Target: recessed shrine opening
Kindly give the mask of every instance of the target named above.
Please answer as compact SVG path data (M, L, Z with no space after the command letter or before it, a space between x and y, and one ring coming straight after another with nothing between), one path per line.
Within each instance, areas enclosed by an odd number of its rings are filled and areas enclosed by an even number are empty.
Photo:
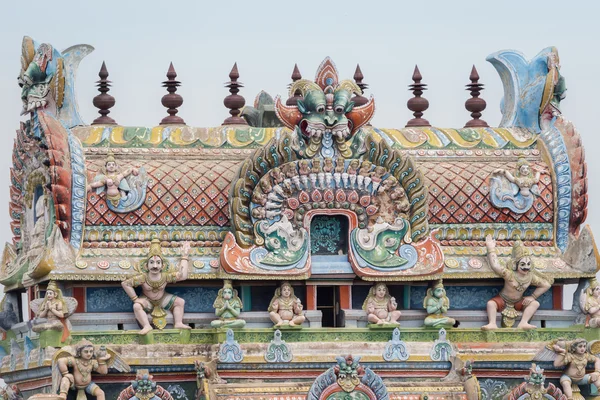
M317 215L312 218L310 229L310 247L311 255L334 256L340 256L347 255L348 251L348 235L349 225L348 220L345 216L335 215Z
M339 286L317 286L317 310L322 311L322 327L338 327L342 326L342 319L340 314L339 293Z

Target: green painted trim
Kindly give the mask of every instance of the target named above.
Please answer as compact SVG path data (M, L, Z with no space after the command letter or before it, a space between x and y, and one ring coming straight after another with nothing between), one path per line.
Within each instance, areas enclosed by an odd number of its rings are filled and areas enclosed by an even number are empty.
M60 347L65 346L71 344L68 338L65 343L61 343L62 331L52 330L45 330L47 331L40 332L39 339L40 346L45 348L49 346L54 347Z
M411 289L411 285L404 285L403 288L403 309L408 310L410 309L410 303Z
M218 344L225 340L226 329L198 329L188 330L166 329L164 330L153 330L149 335L141 336L136 331L72 332L72 343L76 343L85 338L96 344L117 344L115 345L160 343L169 344ZM600 329L585 329L582 325L566 328L546 328L528 331L517 329L500 329L496 331L484 331L475 328L469 329L447 329L447 338L453 343L547 342L557 338L573 339L579 337L585 337L589 340L600 339ZM296 330L287 330L284 334L286 343L301 342L376 342L387 343L391 338L391 329L371 330L367 328L305 328ZM240 343L269 343L273 337L273 328L245 328L243 329L234 329L236 341ZM400 328L402 340L406 342L432 342L438 338L438 331L424 328Z
M251 286L246 285L241 287L241 293L242 297L243 309L242 311L246 312L247 311L251 311L252 306L251 295Z

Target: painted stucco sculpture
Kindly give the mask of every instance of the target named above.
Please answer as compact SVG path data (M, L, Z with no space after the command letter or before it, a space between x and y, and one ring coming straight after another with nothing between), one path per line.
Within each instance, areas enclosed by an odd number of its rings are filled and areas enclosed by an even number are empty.
M303 313L303 307L300 300L294 294L294 290L289 282L283 282L280 287L276 289L274 296L271 301L268 309L270 317L276 327L280 327L284 325L291 326L301 326L306 318Z
M243 328L246 323L244 320L238 318L243 306L241 299L239 298L237 290L233 288L230 280L225 280L222 288L218 292L217 297L214 302L213 307L215 309L215 313L218 318L219 319L211 321L211 326L215 328Z
M580 298L580 303L581 309L586 316L586 325L592 328L596 328L600 327L600 283L594 278L589 280L589 285L582 294Z
M552 383L545 384L545 380L544 369L542 369L533 362L529 372L529 376L525 377L525 382L524 382L513 389L509 394L507 398L509 400L543 399L542 398L552 400L568 400L567 396L563 394L560 388Z
M166 390L155 382L153 381L153 377L147 369L140 369L136 371L136 379L131 381L131 385L122 391L117 398L117 400L173 400L173 396Z
M586 339L579 338L571 341L557 341L549 345L555 353L554 367L564 367L563 374L560 378L560 383L567 399L584 399L581 395L574 396L575 388L578 392L579 386L590 385L591 395L597 395L600 384L598 381L600 377L600 359L596 355L599 350L597 341L589 343ZM594 368L594 372L590 373L585 372L588 364L593 364Z
M370 324L382 326L387 325L398 326L401 313L397 308L398 306L395 298L390 295L387 286L383 283L377 283L371 287L368 295L363 304L363 309L367 314L367 319Z
M129 372L131 367L113 350L104 346L100 346L97 350L91 342L83 340L72 347L66 347L62 348L54 355L52 364L53 372L52 379L54 391L60 394L61 398L66 399L69 390L77 390L77 400L86 400L86 393L99 400L105 400L105 394L103 390L92 381L92 373L107 374L109 367L113 368L120 372Z
M507 208L516 213L525 213L532 207L535 196L540 196L538 184L541 175L540 171L533 171L529 163L525 158L521 158L517 163L516 170L512 172L504 169L496 169L490 180L490 192L492 204L499 208Z
M588 172L581 136L559 108L566 92L556 48L546 48L531 60L514 51L500 51L489 58L501 76L505 93L500 126L484 126L491 99L473 70L466 107L472 118L463 128L440 128L426 111L424 93L428 77L415 68L408 107L415 119L395 121L399 129L371 126L375 101L366 94L367 84L358 65L352 81L341 81L331 59L324 60L312 82L294 68L288 101L273 101L261 91L253 108L241 109L247 94L237 79L247 66L232 69L225 104L233 118L220 127L195 127L157 117L158 127L122 126L102 117L88 125L78 116L74 88L76 66L92 47L82 45L63 50L25 38L23 46L23 66L19 72L24 113L15 139L10 176L10 210L12 241L3 250L0 277L7 298L0 312L0 376L28 397L55 400L50 381L52 359L69 341L59 342L60 331L35 332L42 319L22 322L19 314L33 316L29 302L42 304L41 292L52 283L78 302L77 312L70 316L72 343L85 339L117 350L136 371L147 369L174 398L267 400L280 399L377 399L403 397L407 400L501 398L523 383L533 359L554 380L565 366L552 366L556 353L541 360L534 359L548 341L597 338L596 283L584 284L598 273L598 254L590 227L582 227L587 213ZM486 302L500 292L504 304L504 325L511 325L518 316L518 302L531 293L537 298L525 308L522 328L539 327L535 332L518 329L483 332L475 328L487 323ZM193 329L162 329L140 336L134 328L165 324L170 293L185 301L185 320ZM268 311L274 288L290 281L304 309L292 306L293 317L306 316L302 329L284 329L289 299L282 289ZM128 104L109 98L108 70L103 64L94 105L105 118L113 104L126 113ZM170 68L164 101L171 118L192 86L179 82ZM97 381L108 398L117 398L132 377L112 368ZM147 285L148 247L154 237L160 242L160 269ZM193 260L182 262L179 272L187 269L187 281L164 283L184 254L182 243L189 241ZM563 309L564 286L579 280L573 311ZM360 371L357 357L342 357L336 368L323 367L341 354L355 353L358 348L370 367ZM534 269L520 278L514 258L527 258ZM158 305L146 316L144 286ZM141 397L152 396L151 379L143 379ZM486 236L493 237L495 257L487 254ZM141 282L137 288L119 286L122 281ZM132 313L129 299L137 296L135 308L144 315ZM401 77L389 81L390 90L397 90ZM537 391L538 372L527 387ZM173 311L176 327L183 303ZM462 326L448 330L456 315ZM580 393L587 396L591 385L582 385ZM272 327L282 321L281 333ZM228 383L216 378L218 370ZM204 366L191 366L198 359Z
M133 303L133 308L136 319L142 328L138 334L145 335L153 329L150 322L159 329L163 329L166 325L167 310L173 312L173 326L177 329L191 329L188 325L183 323L185 300L175 295L166 292L166 286L171 283L179 282L188 279L189 267L189 256L190 246L189 242L184 242L181 246L181 258L179 269L173 269L164 257L159 239L152 239L147 258L141 266L137 275L122 282L122 286ZM138 296L134 288L142 286L142 295ZM152 316L149 320L147 313Z
M387 389L381 378L370 369L366 368L359 364L361 357L357 356L348 355L336 357L337 365L329 369L318 377L310 388L307 397L308 400L321 400L332 399L355 398L369 400L389 400L389 395Z
M194 400L208 400L210 395L209 388L211 384L226 384L227 382L219 377L217 367L218 359L214 358L209 361L205 362L198 360L194 360L194 369L196 373L196 391L194 395Z
M352 235L352 253L348 259L357 275L375 280L388 272L398 276L415 276L436 273L443 267L441 250L435 240L428 236L426 187L421 173L410 156L398 151L389 143L363 131L365 125L373 115L374 103L373 98L357 108L350 99L353 93L360 93L361 89L350 81L339 81L337 71L331 60L327 58L318 69L315 81L297 80L289 93L302 93L302 99L294 106L286 106L276 99L275 106L279 117L292 132L273 139L244 160L232 185L231 214L234 231L226 236L220 263L228 273L276 276L298 279L310 276L310 254L307 234L312 219L319 215L340 214L349 218Z
M147 179L144 168L128 168L120 171L113 154L109 154L106 159L103 173L96 175L93 182L88 185L87 190L90 191L96 188L96 194L100 194L106 191L106 201L108 208L116 212L124 213L134 211L140 207L145 200L146 195Z
M428 287L426 296L423 302L423 306L426 310L428 314L424 321L424 325L427 327L440 328L446 328L457 327L460 323L453 318L451 318L446 315L450 306L450 302L446 294L444 287L443 282L440 280L433 284L429 289Z
M68 317L74 313L78 303L76 299L72 297L64 297L61 289L59 289L55 281L51 281L47 286L45 295L43 299L37 299L32 301L30 305L32 310L37 316L33 321L32 330L39 333L49 330L54 330L62 332L60 343L64 343L69 338L71 327Z
M534 268L531 251L518 241L513 245L512 258L509 265L503 266L499 263L494 240L488 235L486 239L487 252L490 265L497 274L504 279L505 283L501 293L487 302L487 309L489 324L482 326L483 330L497 329L496 314L499 310L503 315L502 322L502 327L512 327L516 318L522 314L518 328L535 330L536 326L528 323L541 304L536 300L550 288L553 282L552 282L537 274ZM530 296L524 296L524 292L532 285L537 287Z

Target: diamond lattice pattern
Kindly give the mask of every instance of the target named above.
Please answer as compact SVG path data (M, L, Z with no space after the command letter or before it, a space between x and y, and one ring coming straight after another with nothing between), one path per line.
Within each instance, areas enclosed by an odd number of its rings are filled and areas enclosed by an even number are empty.
M554 214L553 207L553 194L551 178L547 173L543 173L538 184L541 196L535 198L533 205L528 211L522 214L517 214L505 208L499 209L493 206L490 200L490 177L495 169L505 169L512 172L516 167L516 162L496 162L492 163L459 161L461 162L425 162L419 163L419 167L424 175L429 187L429 222L438 224L451 223L480 223L503 222L552 222ZM533 168L546 169L545 163L532 163Z
M95 191L88 193L88 203L86 213L86 225L193 225L224 226L229 224L228 196L230 183L236 172L239 162L217 160L211 161L154 160L143 163L148 175L148 189L145 203L136 211L124 214L111 212L107 207L104 193L97 195ZM94 177L102 167L102 162L88 163L88 182L92 182ZM123 164L121 168L133 167L133 165Z

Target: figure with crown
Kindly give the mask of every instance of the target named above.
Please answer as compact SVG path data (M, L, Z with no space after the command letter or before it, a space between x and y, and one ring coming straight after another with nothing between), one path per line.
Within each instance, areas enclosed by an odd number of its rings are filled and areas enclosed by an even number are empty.
M70 335L71 326L67 318L74 313L78 303L76 299L71 297L63 297L62 291L58 287L55 281L50 281L47 286L44 298L36 299L31 302L31 308L37 317L31 322L33 323L32 330L35 332L41 333L49 330L62 332L61 343L66 342Z
M129 168L119 171L119 167L113 154L109 152L105 160L103 172L95 176L94 182L87 186L88 191L95 189L98 195L106 189L106 198L108 207L113 211L123 213L133 211L141 206L145 199L147 180L144 168Z
M152 239L147 260L142 263L140 273L122 282L122 287L134 303L133 308L136 319L142 327L140 334L145 335L153 329L150 323L147 313L151 314L153 325L162 330L166 325L166 310L172 311L175 329L191 329L183 321L184 308L185 300L165 291L167 284L183 281L188 279L190 242L183 242L181 248L181 259L179 271L170 268L169 263L163 255L159 239ZM138 286L142 286L142 295L138 297L134 289Z
M532 206L536 196L541 196L538 185L542 172L547 173L547 170L538 168L531 165L526 158L522 157L517 161L516 170L512 171L505 169L496 169L493 173L490 182L490 198L493 205L499 208L508 208L512 211L519 214L526 213Z
M508 266L501 265L498 259L494 240L489 234L486 238L486 244L489 264L495 273L504 279L505 283L503 288L498 295L487 302L487 312L489 321L487 325L482 326L483 330L497 329L496 316L498 311L502 312L503 317L502 322L503 327L511 327L517 317L522 313L522 318L517 327L523 329L533 329L537 327L529 323L535 312L541 304L536 300L550 288L553 282L547 280L535 273L531 256L531 251L520 241L516 241L512 250L512 259ZM524 292L532 285L537 287L530 296L524 296Z
M72 389L77 391L77 400L86 400L87 394L99 400L105 400L105 393L92 379L92 373L107 374L109 367L121 372L128 372L131 370L129 365L123 360L119 354L109 347L101 346L96 350L94 345L89 341L84 339L78 343L73 347L69 346L57 350L53 357L52 368L53 393L58 393L62 399L67 399L68 392Z

